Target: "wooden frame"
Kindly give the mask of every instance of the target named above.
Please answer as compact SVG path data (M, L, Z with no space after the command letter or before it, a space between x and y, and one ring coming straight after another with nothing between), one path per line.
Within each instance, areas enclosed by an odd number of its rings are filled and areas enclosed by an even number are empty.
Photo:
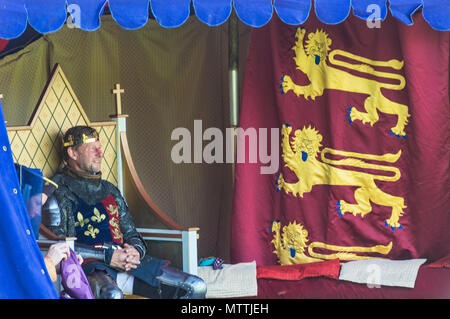
M197 243L199 227L182 227L163 212L153 201L146 191L135 168L129 147L126 132L126 120L128 116L121 113L120 94L116 99L117 113L110 116L111 121L99 122L90 122L87 116L58 63L54 68L30 120L27 126L7 127L8 134L14 159L19 164L35 168L40 168L46 177L54 176L61 162L59 152L62 134L68 128L75 125L88 125L96 128L100 135L100 142L107 147L102 164L102 174L106 179L115 184L128 200L127 194L140 201L139 205L146 207L146 211L151 214L168 229L163 229L137 228L145 240L179 242L182 246L182 255L183 271L197 275ZM39 244L45 250L51 242L66 240L57 236L41 223ZM123 90L116 89L113 93L123 93ZM124 176L129 177L124 184ZM117 84L115 88L121 88Z
M159 221L169 228L166 229L137 228L144 240L181 242L182 246L182 255L183 271L196 275L198 263L197 256L197 244L199 227L183 227L178 224L161 210L153 201L146 191L135 168L129 148L126 132L124 123L127 117L115 117L118 123L118 136L120 152L122 160L117 166L122 166L122 172L127 169L131 177L132 185L138 197ZM119 174L119 189L127 196L127 191L121 182L123 175Z

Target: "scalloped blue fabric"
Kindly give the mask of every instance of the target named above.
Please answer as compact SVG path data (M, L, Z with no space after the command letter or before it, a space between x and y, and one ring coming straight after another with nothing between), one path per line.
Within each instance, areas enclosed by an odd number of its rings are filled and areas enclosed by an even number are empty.
M327 24L337 24L343 22L353 10L353 15L363 19L385 19L389 10L394 17L407 25L413 25L412 15L422 7L422 15L432 28L441 31L450 31L450 0L444 0L273 0L116 0L109 0L109 7L113 18L122 27L130 30L141 28L148 22L150 9L157 22L162 26L168 28L179 27L187 21L191 12L191 3L199 20L209 26L217 26L226 22L234 8L237 15L242 22L252 27L261 27L267 24L275 13L285 23L291 25L302 25L312 13L313 2L315 13L319 20ZM25 31L28 22L39 33L55 32L63 26L69 11L76 26L86 31L93 31L100 28L101 19L107 0L0 0L0 38L7 39L13 39L18 37Z
M450 30L450 0L423 0L423 14L424 18L431 26L433 28L440 31Z
M231 0L193 0L193 4L196 15L200 21L210 26L217 26L222 24L227 21L227 20L231 14L233 6Z
M273 9L272 0L234 0L234 8L238 17L242 21L246 24L252 27L261 27L268 23L272 17L273 13Z
M190 13L190 0L150 0L151 9L154 16L157 22L162 26L168 28L174 28L179 26L185 23L189 17Z
M315 11L318 19L327 24L333 24L331 25L337 24L342 22L346 19L350 12L351 8L351 0L315 0Z
M26 9L24 1L4 0L0 0L0 38L7 39L13 39L19 37L25 30L27 26L27 22L28 18Z
M390 10L393 16L402 22L407 25L413 25L412 15L422 6L422 0L390 0L389 2L390 6Z
M109 0L109 7L111 15L116 22L122 27L129 30L133 30L138 29L144 26L147 22L149 18L149 0Z
M273 5L276 12L280 19L285 23L291 25L299 25L304 23L308 19L311 8L311 0L275 0Z
M37 31L44 34L57 31L63 26L66 20L67 15L66 4L66 0L55 0L51 1L39 0L24 0L25 4L28 15L28 23Z

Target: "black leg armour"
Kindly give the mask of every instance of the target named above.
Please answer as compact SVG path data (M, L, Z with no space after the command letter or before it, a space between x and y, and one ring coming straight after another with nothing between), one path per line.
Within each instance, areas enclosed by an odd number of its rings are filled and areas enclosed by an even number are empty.
M87 276L90 286L93 292L96 299L123 299L124 295L117 285L115 281L106 271L100 270L95 270Z
M149 298L178 299L201 299L205 298L206 292L206 284L201 278L181 271L175 268L166 265L161 267L163 273L155 278L159 281L159 285L155 287L149 285L143 281L135 277L134 281L133 292L134 294Z

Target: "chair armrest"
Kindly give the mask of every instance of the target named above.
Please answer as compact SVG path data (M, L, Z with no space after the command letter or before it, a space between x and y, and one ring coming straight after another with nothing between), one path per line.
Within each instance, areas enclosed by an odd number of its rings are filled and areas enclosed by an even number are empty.
M44 236L49 240L58 241L63 241L67 238L58 236L55 234L45 226L42 223L40 226L39 233Z
M45 239L41 239L41 238L37 240L38 244L38 246L42 249L47 249L53 244L58 243L56 242L66 241L71 249L74 250L74 244L77 238L76 237L72 237L58 236L55 234L45 226L42 223L40 226L39 233L45 237Z
M197 254L197 241L199 237L198 231L200 229L196 227L192 227L185 230L149 229L151 228L137 228L137 231L140 233L144 240L181 242L182 248L183 271L197 276L198 259Z

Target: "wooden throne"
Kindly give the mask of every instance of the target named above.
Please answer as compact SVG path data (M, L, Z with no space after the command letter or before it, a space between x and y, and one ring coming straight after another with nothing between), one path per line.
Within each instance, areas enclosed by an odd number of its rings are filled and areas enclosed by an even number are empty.
M50 178L57 172L62 162L60 154L62 136L67 129L76 125L86 125L94 127L98 131L104 154L102 162L102 177L117 186L125 197L130 208L130 213L139 211L140 215L145 214L145 221L151 220L151 228L146 228L139 224L139 218L135 220L137 229L148 243L153 242L170 242L180 245L182 265L183 271L197 275L197 243L199 227L182 227L160 210L147 193L134 166L127 139L126 126L127 115L121 114L120 96L117 95L116 113L104 122L90 122L60 66L57 64L54 68L30 120L26 126L7 127L8 134L15 163L29 167L41 169L44 176ZM55 235L41 223L39 245L44 248L57 241L66 240Z

